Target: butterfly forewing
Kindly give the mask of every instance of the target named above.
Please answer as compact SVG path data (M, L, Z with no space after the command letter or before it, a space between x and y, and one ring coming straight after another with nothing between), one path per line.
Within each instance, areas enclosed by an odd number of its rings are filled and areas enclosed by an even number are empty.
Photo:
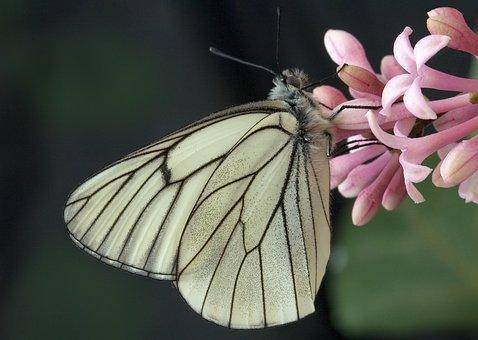
M139 274L174 281L180 292L193 309L208 319L222 325L237 328L258 328L294 321L314 311L314 299L328 260L330 235L328 220L328 163L324 151L311 153L309 146L297 137L298 122L284 101L264 101L235 107L210 116L129 155L90 178L69 196L64 215L71 237L81 248L105 262Z

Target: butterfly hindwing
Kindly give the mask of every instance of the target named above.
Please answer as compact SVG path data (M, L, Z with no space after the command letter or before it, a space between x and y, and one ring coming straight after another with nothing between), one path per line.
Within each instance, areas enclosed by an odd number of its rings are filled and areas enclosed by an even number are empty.
M201 203L193 213L180 242L178 262L178 289L192 308L206 318L222 325L235 328L259 328L292 322L313 312L315 295L325 270L329 252L330 230L324 218L326 212L311 209L312 205L319 203L311 195L320 191L318 187L308 190L305 172L314 177L308 151L291 136L283 135L281 144L277 138L278 149L272 158L265 158L255 172L217 191ZM206 211L210 214L208 220L203 219ZM225 202L220 207L216 201ZM311 185L317 185L315 178Z

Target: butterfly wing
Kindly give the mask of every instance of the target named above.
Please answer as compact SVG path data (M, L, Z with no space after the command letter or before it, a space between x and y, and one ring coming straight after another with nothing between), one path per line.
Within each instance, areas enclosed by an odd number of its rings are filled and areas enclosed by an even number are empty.
M314 299L328 259L330 233L326 221L328 201L322 205L315 196L320 190L322 172L315 173L309 150L296 139L297 120L289 113L287 104L279 101L265 101L232 108L209 117L129 155L89 179L71 194L65 210L65 217L71 237L78 246L105 262L132 272L160 279L173 280L186 301L201 315L221 325L238 328L262 327L294 321L312 312Z
M253 145L265 144L272 134L270 130L264 139L250 140L231 154L234 158L223 163L213 175L190 217L179 246L177 287L190 306L207 319L224 326L235 328L261 328L295 321L313 312L315 295L318 290L329 257L330 245L330 230L328 222L328 163L324 153L323 172L319 172L317 159L313 161L307 146L301 144L293 135L283 131L274 131L274 157L263 157L264 150L255 150L259 153L254 157ZM255 164L254 171L241 171L242 176L226 181L222 180L222 175L240 164L233 159L247 159Z

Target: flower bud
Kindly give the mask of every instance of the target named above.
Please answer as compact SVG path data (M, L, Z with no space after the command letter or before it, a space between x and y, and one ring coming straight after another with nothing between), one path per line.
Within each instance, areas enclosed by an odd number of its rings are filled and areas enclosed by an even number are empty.
M398 157L398 153L393 153L389 158L387 163L383 170L370 186L364 189L358 196L354 204L352 211L352 220L355 226L362 226L369 222L375 215L378 211L380 207L384 193L395 173L399 167Z
M347 101L347 99L343 93L339 90L331 86L321 86L314 88L312 98L319 103L328 107L333 108Z
M324 36L324 43L327 51L332 60L337 64L340 65L346 64L359 66L373 72L373 70L366 56L365 51L361 43L351 34L342 30L328 30Z
M442 163L440 170L441 175L446 183L453 184L457 184L462 182L471 176L474 172L478 170L478 135L469 140L466 140L460 143L447 154Z
M385 191L383 195L382 201L382 205L386 210L391 211L396 209L401 203L404 199L406 195L406 189L404 181L403 170L400 166L396 171L393 177Z
M350 65L344 65L341 69L338 75L343 82L353 89L360 92L369 93L380 96L383 90L384 85L376 76L376 75L365 69L358 66Z
M447 7L441 7L428 12L429 19L427 19L427 28L431 34L437 34L450 36L451 40L448 45L449 47L476 55L478 55L478 36L467 24L461 12L453 8Z

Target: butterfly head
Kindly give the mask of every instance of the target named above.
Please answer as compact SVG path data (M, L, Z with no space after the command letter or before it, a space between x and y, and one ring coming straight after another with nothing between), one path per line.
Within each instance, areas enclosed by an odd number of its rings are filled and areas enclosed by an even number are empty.
M273 80L274 86L269 95L269 99L291 101L295 100L302 95L301 89L306 86L309 82L309 78L302 70L298 69L286 69L278 76Z

